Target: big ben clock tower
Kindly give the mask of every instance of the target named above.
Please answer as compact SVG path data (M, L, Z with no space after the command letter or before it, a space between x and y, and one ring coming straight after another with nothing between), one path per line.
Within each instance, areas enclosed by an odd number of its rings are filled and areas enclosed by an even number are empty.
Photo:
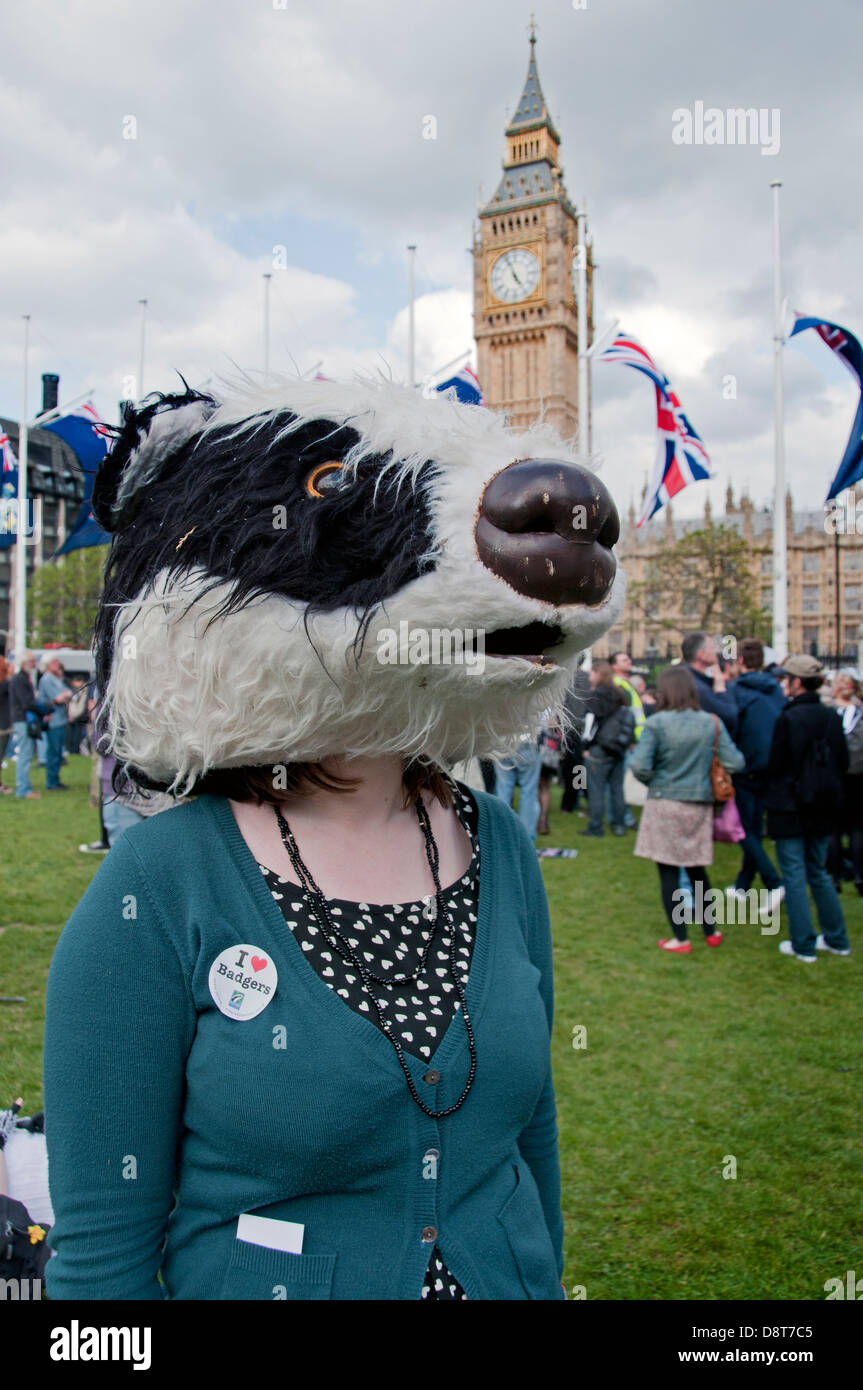
M559 159L560 138L550 118L540 86L535 59L536 35L531 25L529 68L519 104L506 130L507 146L500 183L492 199L479 210L479 227L474 246L474 318L479 377L487 405L504 412L514 427L527 427L543 412L566 438L577 434L579 413L577 316L575 296L578 235L576 213L564 188ZM593 247L586 251L588 346L592 339Z

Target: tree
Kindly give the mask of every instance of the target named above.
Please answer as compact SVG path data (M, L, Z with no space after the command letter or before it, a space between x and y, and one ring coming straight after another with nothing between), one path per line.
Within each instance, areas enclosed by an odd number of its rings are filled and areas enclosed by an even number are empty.
M77 550L68 555L47 563L35 571L29 596L30 644L37 647L56 642L74 649L89 650L93 640L93 631L103 584L103 571L108 552L108 546L95 546Z
M708 520L702 528L688 532L672 545L663 548L648 563L647 578L629 585L628 598L650 623L677 632L702 630L717 633L756 637L769 642L772 624L771 614L760 606L760 584L753 577L751 546L734 528Z

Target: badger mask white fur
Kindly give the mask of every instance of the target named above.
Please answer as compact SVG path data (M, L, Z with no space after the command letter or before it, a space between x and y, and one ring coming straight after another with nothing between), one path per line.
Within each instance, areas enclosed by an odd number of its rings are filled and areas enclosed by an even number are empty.
M274 766L340 756L398 754L447 764L470 756L503 754L563 697L580 654L621 616L625 581L611 554L619 526L613 505L598 480L548 425L513 432L499 413L386 382L284 381L273 387L231 392L219 400L196 393L151 397L127 415L96 482L93 510L114 537L97 631L97 668L111 749L144 783L186 793L213 769Z

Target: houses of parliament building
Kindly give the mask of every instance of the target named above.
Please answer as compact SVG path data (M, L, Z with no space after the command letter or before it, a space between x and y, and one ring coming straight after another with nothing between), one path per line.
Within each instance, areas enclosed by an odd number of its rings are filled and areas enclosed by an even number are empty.
M506 148L500 180L491 200L480 207L474 247L474 321L478 374L488 406L504 412L514 427L527 427L543 412L565 438L577 435L581 403L578 398L578 333L575 266L578 212L566 193L560 159L560 137L548 113L537 70L535 33L531 32L528 73L514 114L505 131ZM863 533L825 525L825 510L795 511L787 497L788 649L856 663L863 619ZM702 518L678 520L670 503L638 529L632 504L623 522L617 553L631 583L649 581L651 561L688 531L701 528L711 519L738 531L748 545L752 593L769 614L773 600L772 513L757 508L746 495L736 502L729 486L723 513L712 518L708 500ZM664 596L662 612L628 602L622 621L593 650L597 657L625 648L634 659L649 662L678 657L680 637L697 623L688 595ZM586 244L587 344L593 343L593 247Z

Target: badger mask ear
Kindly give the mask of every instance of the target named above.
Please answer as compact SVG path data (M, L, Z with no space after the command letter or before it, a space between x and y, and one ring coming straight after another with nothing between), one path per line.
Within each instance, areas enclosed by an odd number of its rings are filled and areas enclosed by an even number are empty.
M183 394L154 393L139 405L130 402L125 404L122 423L114 432L114 445L103 461L94 483L92 502L95 518L103 529L111 533L123 530L134 518L146 487L161 474L169 460L178 454L199 432L220 404L215 398L187 388Z

